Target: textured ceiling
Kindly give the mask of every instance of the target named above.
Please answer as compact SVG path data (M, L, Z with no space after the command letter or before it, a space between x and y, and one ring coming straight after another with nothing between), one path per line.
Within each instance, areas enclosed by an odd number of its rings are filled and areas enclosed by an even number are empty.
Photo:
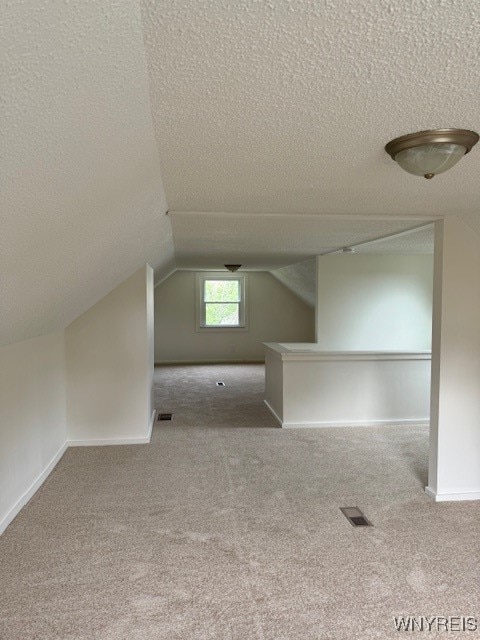
M434 251L434 226L430 224L423 227L402 232L398 234L359 245L354 245L355 253L367 254L400 255L414 255L423 254L432 255ZM311 258L307 260L271 271L272 274L310 306L314 308L316 300L316 258Z
M384 254L388 255L395 254L407 255L426 254L434 254L434 228L432 224L427 226L398 234L394 236L366 243L355 247L355 253L365 253Z
M480 13L478 0L419 0L406 2L369 0L197 0L143 0L142 7L147 58L151 81L152 109L170 210L203 211L422 215L461 215L468 224L480 231L480 145L450 171L429 181L404 173L382 149L391 138L417 130L442 127L480 128Z
M311 258L305 261L271 271L272 275L285 285L290 290L311 307L314 308L316 303L316 283L317 263L316 258Z
M109 0L80 2L16 0L2 4L3 47L7 55L2 74L2 160L1 164L2 200L0 223L0 344L39 335L65 326L147 261L161 273L173 267L173 248L152 122L139 5L129 0Z
M2 209L0 213L0 345L63 327L148 261L156 268L157 280L174 267L171 221L173 221L177 259L181 268L215 268L227 261L238 261L253 269L273 269L304 260L312 255L402 231L434 218L456 213L480 233L480 145L448 173L428 181L403 173L382 149L393 136L425 128L452 126L479 129L480 75L480 13L477 0L418 0L410 2L367 0L197 0L89 0L85 2L17 0L5 3L1 14L5 60L2 70L1 126L2 130Z
M271 270L298 262L310 257L384 236L391 235L418 226L420 218L395 219L387 216L383 217L300 215L277 214L272 215L170 212L174 237L176 261L179 269L216 269L227 263L242 264L244 269L256 270L261 269Z

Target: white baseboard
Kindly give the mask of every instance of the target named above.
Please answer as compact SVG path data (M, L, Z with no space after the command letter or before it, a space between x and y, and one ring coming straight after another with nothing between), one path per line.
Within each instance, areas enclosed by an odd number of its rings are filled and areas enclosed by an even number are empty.
M156 367L168 366L173 365L202 365L225 364L265 364L265 358L261 359L215 359L207 360L209 359L193 360L167 360L159 362L155 362L154 365Z
M150 436L143 436L145 437L131 438L116 438L102 439L68 440L68 447L100 446L121 445L148 444L150 441Z
M425 493L436 502L459 501L480 500L480 491L473 491L454 493L437 493L427 486L425 489Z
M134 438L128 437L100 439L83 439L79 440L73 439L67 441L67 446L70 447L97 446L123 445L146 444L150 443L152 434L153 427L156 417L157 411L155 408L152 413L149 425L148 434L143 437L136 437Z
M60 460L68 447L98 446L121 445L148 444L151 440L152 432L157 412L155 408L150 419L148 434L147 436L138 438L119 438L103 439L81 440L67 440L34 481L27 490L17 501L0 522L0 536L4 532L7 527L21 510L29 501L47 478Z
M148 443L150 443L152 435L153 428L157 414L157 410L155 409L153 409L150 422L148 434Z
M0 535L4 532L8 525L11 523L21 510L29 501L44 482L60 460L68 447L68 443L66 441L49 462L46 466L44 470L40 473L27 490L17 501L0 522Z
M358 422L354 421L346 422L314 422L292 423L282 423L282 428L320 428L343 427L370 427L393 426L429 426L429 420L413 419L409 420L391 420L369 421L362 421Z
M367 427L390 426L415 426L413 425L425 426L429 425L429 419L412 419L402 420L364 421L358 422L354 421L346 422L331 422L327 421L317 422L312 422L292 423L284 422L266 399L264 399L264 403L275 418L279 423L282 428L292 429L299 428L320 428L343 427Z
M267 407L274 417L278 422L280 426L283 426L283 424L282 420L270 404L266 399L264 399L264 403Z

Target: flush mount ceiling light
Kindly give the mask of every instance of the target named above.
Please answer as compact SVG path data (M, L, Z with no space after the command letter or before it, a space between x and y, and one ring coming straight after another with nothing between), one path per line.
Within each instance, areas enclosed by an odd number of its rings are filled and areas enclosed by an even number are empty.
M224 265L229 271L234 272L236 272L241 266L242 265L230 264L226 264Z
M414 175L423 176L429 180L437 174L444 172L454 166L479 140L479 135L473 131L453 128L424 131L402 136L391 141L384 147L388 154L406 171Z

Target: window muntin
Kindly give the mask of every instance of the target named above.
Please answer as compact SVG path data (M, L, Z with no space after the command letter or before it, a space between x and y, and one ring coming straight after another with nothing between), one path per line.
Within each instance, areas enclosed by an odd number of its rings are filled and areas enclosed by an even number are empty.
M199 280L200 294L200 328L245 328L245 280L243 275L232 276L202 275Z

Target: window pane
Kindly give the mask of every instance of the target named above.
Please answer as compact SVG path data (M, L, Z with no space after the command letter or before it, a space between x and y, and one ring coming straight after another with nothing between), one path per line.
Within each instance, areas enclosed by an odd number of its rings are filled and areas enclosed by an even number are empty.
M227 325L239 326L239 305L235 303L206 303L205 316L205 320L206 326L222 326Z
M238 280L209 280L204 281L204 302L240 302L240 284Z

